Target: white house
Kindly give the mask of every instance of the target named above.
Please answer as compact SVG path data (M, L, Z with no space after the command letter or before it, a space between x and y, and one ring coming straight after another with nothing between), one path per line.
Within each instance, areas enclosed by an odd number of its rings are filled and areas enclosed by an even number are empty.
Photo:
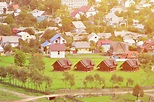
M67 8L79 8L84 5L85 6L89 5L88 4L88 0L61 0L62 5L65 5L69 7Z
M66 40L59 34L54 35L50 40L50 43L53 44L65 44L66 42Z
M22 40L26 41L25 40L29 41L31 39L35 39L35 36L33 35L28 34L30 33L24 32L20 32L16 34L18 35L16 36L19 36Z
M78 34L85 33L86 31L85 32L86 27L85 26L82 22L83 21L73 21L72 24L73 24L75 33Z
M7 11L8 4L5 2L0 2L0 14L3 14L3 9L5 8Z
M125 7L129 7L134 4L135 4L134 0L127 0L125 3Z
M66 49L65 44L51 44L50 47L50 58L65 58L65 51Z
M100 38L97 34L93 33L91 33L88 37L88 41L91 42L89 41L94 41L96 43Z
M17 36L2 36L1 39L0 43L1 45L5 45L9 44L13 47L14 47L18 46L19 40L18 41L19 37Z

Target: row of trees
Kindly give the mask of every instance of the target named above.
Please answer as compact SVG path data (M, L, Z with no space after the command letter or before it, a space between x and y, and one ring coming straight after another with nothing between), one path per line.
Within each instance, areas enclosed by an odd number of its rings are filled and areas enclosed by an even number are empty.
M84 78L79 80L83 83L82 84L85 88L89 87L93 88L96 87L94 88L102 87L100 88L105 88L106 83L104 82L106 81L104 77L102 77L98 74L97 73L93 75L88 75ZM63 74L63 78L61 80L65 83L65 87L68 88L70 87L71 88L76 84L75 81L75 77L74 75L67 72L64 72ZM115 74L113 74L110 79L110 81L112 84L112 88L116 87L120 87L118 86L114 86L117 85L121 85L123 83L124 79L122 76L118 76ZM130 78L128 78L126 82L126 87L129 87L133 85L134 84L134 80Z
M50 87L52 83L52 79L49 77L44 75L38 71L36 69L35 71L33 70L28 69L25 67L21 67L23 68L15 66L10 66L4 67L0 66L0 73L1 81L10 83L11 84L22 87L32 89L41 91L45 92L48 91L48 90Z

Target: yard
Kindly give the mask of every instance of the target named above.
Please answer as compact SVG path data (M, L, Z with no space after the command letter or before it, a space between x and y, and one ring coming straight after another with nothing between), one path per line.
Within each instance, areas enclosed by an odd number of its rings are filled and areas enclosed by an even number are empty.
M123 62L118 62L118 66L116 70L117 71L111 72L102 72L97 70L96 67L102 60L107 59L107 58L98 54L85 54L83 55L67 55L66 58L68 58L72 63L72 67L70 71L68 71L69 73L74 75L75 77L75 85L71 88L74 89L85 88L83 84L84 78L88 75L93 75L93 77L96 73L98 74L105 79L105 88L109 88L112 87L112 83L110 81L111 76L114 74L124 77L124 82L120 85L116 84L120 87L124 87L126 86L126 82L128 78L132 78L134 81L134 85L130 86L132 87L136 84L138 83L139 85L146 86L150 86L154 84L154 72L151 72L149 77L148 80L146 79L147 73L145 72L140 68L140 70L136 72L125 72L120 70L119 67L122 63ZM45 67L45 75L50 76L52 79L52 83L51 90L63 89L67 88L67 89L71 87L69 85L65 85L63 81L61 80L63 77L63 73L65 72L58 72L53 71L53 67L51 65L58 59L52 59L48 57L44 57ZM78 61L86 58L90 58L95 64L94 70L90 72L83 72L75 71L73 67ZM1 66L6 66L14 63L13 61L13 57L8 57L0 56ZM90 83L86 88L89 88L97 86L97 88L101 88L103 86L99 85L95 85L95 83L92 83L92 87ZM28 65L28 61L27 60L26 65Z

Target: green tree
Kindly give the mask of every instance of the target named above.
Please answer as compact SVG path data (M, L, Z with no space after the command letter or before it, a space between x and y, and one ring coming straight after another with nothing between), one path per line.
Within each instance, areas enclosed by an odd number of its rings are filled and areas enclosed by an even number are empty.
M62 19L62 31L60 32L66 32L72 30L72 25L71 27L72 21L70 17L64 17L66 18Z
M129 85L133 85L134 84L134 80L130 78L128 78L126 83L126 87L129 87Z
M24 65L26 61L26 57L25 53L19 50L16 50L15 52L14 61L17 66L23 66Z
M6 68L2 66L0 66L0 72L1 80L3 81L4 78L6 78L7 74Z
M35 33L34 29L32 28L27 28L22 31L29 33L30 35L34 35Z
M133 89L133 93L132 94L137 97L136 99L137 101L139 97L143 97L144 96L144 92L142 88L142 87L137 84L136 85Z
M43 38L46 40L48 40L52 38L56 33L56 31L54 30L47 29L44 33L42 37Z
M14 23L14 20L12 15L8 15L4 20L5 23L10 24Z
M4 46L4 52L10 52L12 50L12 46L9 44L8 44Z
M61 4L61 0L45 0L44 3L45 1L46 10L50 15L51 13L54 14L56 10L60 8Z
M115 74L113 74L110 79L110 81L112 84L112 89L115 83L116 85L117 83L117 75Z
M92 84L93 84L94 78L92 75L89 75L85 77L86 82L89 82L91 85L91 87L93 87Z
M0 24L0 35L4 36L8 36L12 35L11 28L9 25L6 25Z
M33 54L29 60L29 66L28 66L30 70L35 70L33 71L37 70L40 71L44 71L45 67L45 64L43 60L43 55L38 53L34 54Z
M93 40L91 41L90 42L90 48L93 52L94 49L96 49L96 44Z
M69 14L68 7L65 5L61 5L59 9L57 9L55 13L55 17L59 17L63 19L66 17L70 17L70 12Z

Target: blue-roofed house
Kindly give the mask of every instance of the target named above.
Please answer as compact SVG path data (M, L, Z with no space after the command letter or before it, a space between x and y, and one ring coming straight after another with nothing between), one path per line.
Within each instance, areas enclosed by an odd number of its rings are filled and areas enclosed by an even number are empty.
M48 41L46 40L45 42L41 44L41 49L45 54L49 54L50 51L49 46L52 44L65 44L66 42L66 41L60 34L56 34Z
M65 44L66 42L66 40L59 34L54 35L50 40L50 43L53 44Z

